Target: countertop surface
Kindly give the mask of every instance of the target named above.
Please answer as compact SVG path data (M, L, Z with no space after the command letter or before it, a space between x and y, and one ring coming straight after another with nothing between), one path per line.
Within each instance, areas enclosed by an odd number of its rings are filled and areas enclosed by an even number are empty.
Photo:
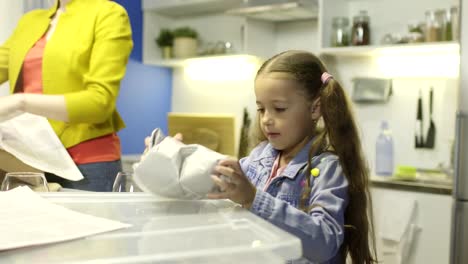
M451 195L453 185L451 180L417 180L419 179L411 180L402 180L391 177L375 176L371 176L371 187L384 188L395 189L409 191L429 193L436 194Z

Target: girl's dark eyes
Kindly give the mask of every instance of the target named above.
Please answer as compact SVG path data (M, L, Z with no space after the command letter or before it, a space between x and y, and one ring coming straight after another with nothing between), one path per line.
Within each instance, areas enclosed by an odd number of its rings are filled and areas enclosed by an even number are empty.
M275 108L273 109L277 112L282 112L286 111L287 108ZM264 113L265 109L263 108L259 108L258 107L257 112Z
M278 112L283 112L287 109L285 108L276 108L274 109Z

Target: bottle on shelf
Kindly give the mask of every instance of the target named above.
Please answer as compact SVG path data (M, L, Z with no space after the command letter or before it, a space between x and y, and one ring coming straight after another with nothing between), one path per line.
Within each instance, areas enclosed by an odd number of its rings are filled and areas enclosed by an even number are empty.
M443 39L447 41L459 40L459 20L458 7L454 6L447 10L447 16L445 29L444 34L445 38Z
M392 134L387 121L382 121L381 126L381 130L376 142L376 146L375 173L380 176L392 176L394 168L394 150Z

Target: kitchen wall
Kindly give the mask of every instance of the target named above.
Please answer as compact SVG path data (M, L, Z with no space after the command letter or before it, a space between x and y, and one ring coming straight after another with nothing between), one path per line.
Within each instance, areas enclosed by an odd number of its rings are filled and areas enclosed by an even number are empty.
M236 146L238 145L241 127L242 123L243 109L247 108L252 119L256 112L255 98L253 88L254 77L259 65L257 61L243 62L233 62L239 66L237 67L229 64L234 63L230 60L214 64L209 68L199 68L199 71L194 74L189 73L183 68L176 69L173 73L172 102L172 112L178 112L199 113L230 114L235 115L236 137ZM248 68L241 74L235 71L240 68Z
M302 50L307 50L313 52L318 52L319 48L319 43L317 40L319 35L318 30L318 24L316 20L305 20L303 21L298 21L278 23L276 26L276 39L274 44L276 52L277 53L284 51L293 49Z
M143 29L143 15L141 1L129 0L113 0L123 6L126 10L130 19L132 30L132 36L134 44L134 47L130 56L130 58L136 61L142 61L142 51Z
M125 76L121 83L121 87L117 104L117 108L127 126L118 133L121 140L122 154L128 156L138 155L142 153L145 147L144 142L144 138L150 135L152 131L155 127L160 127L163 131L167 132L167 114L171 108L172 69L163 68L145 65L140 62L134 60L130 60L127 66L127 71Z
M388 121L393 132L395 148L395 165L408 165L424 168L434 168L440 163L448 165L450 158L450 151L454 133L454 120L457 98L457 90L458 62L454 57L442 62L432 58L394 57L362 58L324 58L329 70L339 80L351 96L352 79L356 77L377 77L393 79L393 94L388 103L371 105L355 104L354 109L361 132L363 145L370 167L373 168L375 156L375 143L380 130L380 123L383 119ZM174 71L174 78L172 100L172 111L179 112L218 113L234 113L237 117L237 131L240 130L242 111L243 107L247 107L252 115L255 115L255 100L253 92L253 76L239 80L232 79L223 80L216 78L217 74L207 75L206 80L193 80L188 77L182 68ZM275 28L276 33L275 50L279 52L290 49L305 49L314 52L318 51L317 21L299 21L277 24ZM424 110L424 124L423 133L426 134L429 122L429 112L428 107L430 87L434 87L434 108L433 117L437 130L435 150L414 149L414 140L417 98L420 90L422 90ZM439 65L439 67L428 67L428 65Z
M325 59L330 70L341 83L350 95L352 91L352 79L356 77L370 77L389 78L393 79L393 94L387 104L354 104L356 117L358 120L361 131L363 146L371 168L374 168L375 156L375 143L380 130L380 124L382 120L388 120L393 134L395 153L395 165L407 165L430 169L434 169L441 163L448 167L450 161L451 149L454 135L456 104L458 96L458 59L449 56L443 59L436 57L416 57L395 55L390 57L356 58L339 58L339 62L335 59ZM434 87L434 96L433 117L436 127L436 143L434 149L414 149L414 137L416 124L417 98L421 89L423 98L423 135L426 136L429 123L429 88Z
M406 79L395 79L393 83L393 96L387 104L379 105L356 105L356 112L362 132L362 139L367 156L372 168L374 167L375 157L375 143L380 130L380 126L381 120L387 120L393 133L395 157L395 165L407 165L430 169L435 169L437 165L441 163L445 166L448 166L450 158L454 134L457 91L457 81L452 79L441 79L410 78ZM429 88L434 86L434 94L433 117L436 128L436 143L434 149L415 149L414 144L415 126L417 106L417 100L420 88L422 90L423 100L423 136L426 137L429 124Z

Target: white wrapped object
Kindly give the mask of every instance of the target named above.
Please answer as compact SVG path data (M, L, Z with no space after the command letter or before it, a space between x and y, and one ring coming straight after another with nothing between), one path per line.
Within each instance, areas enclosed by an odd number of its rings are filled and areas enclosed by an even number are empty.
M216 187L210 176L219 160L225 158L225 155L220 154L205 147L197 144L186 145L179 141L171 137L165 137L162 141L153 146L142 158L140 162L134 165L134 176L136 182L142 190L161 196L182 199L201 199L211 192L216 191Z

